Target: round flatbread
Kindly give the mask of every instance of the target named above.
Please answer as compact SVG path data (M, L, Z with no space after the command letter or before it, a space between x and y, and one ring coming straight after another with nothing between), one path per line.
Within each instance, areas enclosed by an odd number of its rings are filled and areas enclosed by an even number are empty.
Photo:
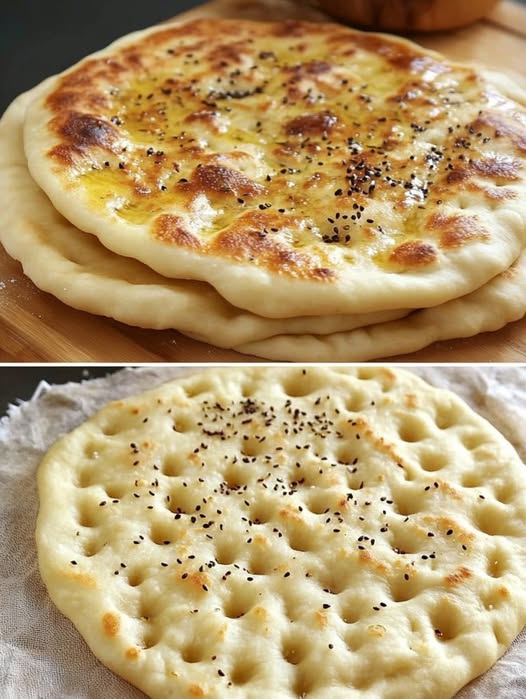
M106 248L94 237L80 231L58 213L28 173L22 142L22 127L25 108L36 92L30 91L18 97L7 110L0 122L0 241L10 255L22 263L24 271L39 288L50 293L74 308L111 317L131 325L156 329L173 328L212 344L223 347L260 340L281 333L331 333L400 317L405 311L388 311L366 314L281 319L267 319L234 307L226 301L209 285L202 282L167 279L135 260L117 255Z
M210 370L136 397L112 403L59 442L49 451L38 471L40 503L36 537L41 574L54 602L73 622L101 661L152 697L252 699L302 697L348 699L401 699L410 687L413 699L446 699L487 668L502 654L526 622L526 487L523 465L505 438L451 393L433 388L409 373L378 367L337 368L299 367Z
M107 248L142 261L165 276L206 280L230 303L267 317L369 312L411 306L432 306L470 292L510 266L524 246L526 232L525 173L526 113L522 105L504 95L500 77L485 78L472 68L456 65L407 41L393 37L360 33L338 25L295 21L275 23L202 19L132 34L57 77L28 110L25 127L25 146L30 172L61 213L81 229L97 235Z

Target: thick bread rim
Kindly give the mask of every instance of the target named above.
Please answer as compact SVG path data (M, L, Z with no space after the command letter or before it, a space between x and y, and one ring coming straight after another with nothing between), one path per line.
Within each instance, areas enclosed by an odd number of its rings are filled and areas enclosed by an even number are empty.
M324 336L311 334L301 335L279 335L257 342L240 345L233 348L239 352L271 360L317 362L360 362L415 352L428 346L435 342L472 337L480 333L497 331L509 323L522 319L526 312L526 252L523 252L510 269L503 272L474 292L434 307L415 311L400 319L356 329L348 332L340 332Z
M56 209L82 230L96 235L106 247L121 255L130 256L129 233L133 231L133 256L164 276L208 281L228 302L263 316L272 317L331 314L337 309L339 313L360 313L414 306L414 298L418 299L418 307L434 306L473 291L510 266L517 258L526 243L526 204L522 202L508 202L498 210L492 210L490 220L491 242L477 240L449 251L447 256L440 250L438 259L429 268L406 271L402 274L385 274L356 263L350 275L342 275L336 282L300 280L279 276L279 292L275 284L275 276L262 268L239 262L229 264L225 275L225 261L220 257L202 256L189 249L173 248L152 238L144 227L112 220L87 206L78 206L75 197L66 196L59 179L54 175L45 155L55 140L46 135L44 147L40 145L39 134L47 134L48 114L44 106L45 94L38 96L27 110L24 131L24 142L30 173L51 200ZM89 56L54 78L61 77L76 69L86 60L103 57L163 29L152 27L122 37L104 49ZM377 34L382 38L401 45L415 47L414 42L384 34ZM491 73L486 79L498 89L505 88L507 82L498 80L498 73ZM437 52L418 47L422 54L444 61ZM51 80L47 93L54 88ZM448 60L449 65L462 65Z

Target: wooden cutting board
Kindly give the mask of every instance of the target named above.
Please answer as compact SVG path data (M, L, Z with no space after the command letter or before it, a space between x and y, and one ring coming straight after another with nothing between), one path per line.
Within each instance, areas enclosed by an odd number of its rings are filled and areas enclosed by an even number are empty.
M174 331L154 331L129 327L117 322L69 308L50 295L40 291L24 276L19 264L12 260L0 247L0 362L72 362L131 363L164 361L175 362L252 362L258 359L191 340ZM506 71L526 82L525 50L526 46L526 9L511 2L502 2L489 17L468 28L454 32L412 36L423 45L439 51L452 59L477 62ZM437 343L417 353L389 358L391 362L526 362L526 318L493 333L485 333L469 339ZM307 8L305 0L298 0L295 4L286 0L214 0L180 17L192 17L198 15L255 19L324 18L321 13Z

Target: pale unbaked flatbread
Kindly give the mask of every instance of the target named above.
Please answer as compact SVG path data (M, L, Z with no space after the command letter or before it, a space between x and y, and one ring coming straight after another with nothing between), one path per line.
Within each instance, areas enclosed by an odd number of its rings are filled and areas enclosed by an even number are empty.
M389 311L366 314L295 318L283 320L263 318L234 307L227 302L208 284L201 282L167 279L134 259L119 256L102 246L96 238L80 231L58 213L28 173L22 142L22 127L25 108L41 87L18 96L0 120L0 240L9 254L22 263L24 271L39 288L52 294L74 308L111 317L131 325L156 329L173 328L183 333L191 333L206 342L223 347L259 340L280 333L331 333L399 317L407 311Z
M268 317L369 312L411 306L433 306L476 289L512 264L525 244L526 230L524 147L526 116L523 104L509 99L500 77L484 78L477 70L454 64L409 42L385 35L363 34L335 24L203 19L134 33L55 78L29 108L25 124L25 146L30 171L57 209L81 229L96 234L109 249L140 260L165 276L209 281L230 303Z
M341 368L301 367L209 370L137 397L112 403L59 442L49 451L38 471L40 502L37 536L40 571L55 605L72 620L97 656L109 667L154 698L315 699L408 699L446 699L487 668L502 654L526 622L526 485L523 465L508 442L453 394L431 387L407 372L376 367Z

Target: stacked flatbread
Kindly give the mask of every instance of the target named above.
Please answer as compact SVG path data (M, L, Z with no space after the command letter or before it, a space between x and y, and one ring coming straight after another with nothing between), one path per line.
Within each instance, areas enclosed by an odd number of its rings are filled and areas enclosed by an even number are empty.
M474 69L455 65L400 38L360 33L335 24L299 21L260 22L204 18L132 34L16 99L0 122L1 182L0 241L35 284L72 306L141 327L170 328L215 345L278 360L363 360L417 350L436 340L470 336L521 318L526 309L525 97L501 75L479 75Z

